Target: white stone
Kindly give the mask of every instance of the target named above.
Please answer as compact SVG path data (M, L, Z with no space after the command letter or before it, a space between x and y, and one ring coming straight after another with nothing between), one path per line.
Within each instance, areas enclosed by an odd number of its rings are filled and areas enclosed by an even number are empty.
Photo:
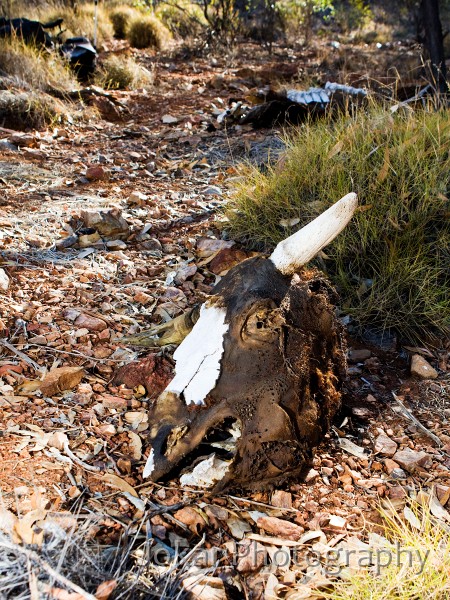
M5 291L5 292L9 289L10 280L4 269L0 268L0 290Z

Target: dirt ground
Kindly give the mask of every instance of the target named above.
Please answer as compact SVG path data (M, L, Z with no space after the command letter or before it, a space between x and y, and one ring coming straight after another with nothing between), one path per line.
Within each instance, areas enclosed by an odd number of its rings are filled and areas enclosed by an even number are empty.
M349 83L363 83L369 71L378 78L402 52L404 69L418 59L411 44L398 49L380 49L383 62L371 53L371 66L358 49L333 55L318 51L302 55L285 49L270 57L249 47L235 58L201 58L181 55L143 58L155 72L155 86L151 91L115 92L113 97L123 105L121 116L78 123L65 122L49 131L16 133L0 129L0 135L10 146L0 145L0 264L10 283L0 295L0 482L3 507L21 518L37 508L45 515L64 510L99 514L102 522L95 535L104 543L114 543L147 514L155 545L171 546L180 539L185 547L225 548L233 540L251 539L269 549L315 531L307 543L321 543L329 547L353 538L366 539L366 522L377 520L376 506L387 499L401 507L409 493L420 488L435 494L444 505L450 496L450 345L444 340L435 348L407 348L394 339L349 339L349 375L343 412L319 449L305 481L271 492L219 497L179 488L176 480L160 485L146 483L141 476L146 457L147 406L170 379L171 351L165 351L155 371L143 379L120 384L113 377L120 366L155 352L121 343L121 338L180 313L205 298L219 274L251 253L237 245L226 249L221 209L238 174L236 165L241 159L263 164L283 150L278 131L215 127L214 107L224 108L231 99L244 99L253 88L272 83L277 73L294 83L300 79L338 77L344 67ZM275 574L284 594L299 585L300 574L242 561L233 567L226 559L207 576L230 577L247 598L260 598L270 574ZM107 244L87 227L82 211L112 210L116 220ZM438 378L423 381L411 377L409 363L413 353L424 357L438 372ZM198 242L205 237L221 241L216 249L200 252ZM73 367L52 383L50 369ZM424 429L411 419L404 406L416 417Z

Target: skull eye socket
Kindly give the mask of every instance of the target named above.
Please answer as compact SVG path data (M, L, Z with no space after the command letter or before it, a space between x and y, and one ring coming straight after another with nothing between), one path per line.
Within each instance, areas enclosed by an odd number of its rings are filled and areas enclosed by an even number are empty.
M266 304L263 306L255 307L247 317L242 328L241 335L242 339L246 342L250 342L254 341L261 342L272 342L279 334L280 328L282 324L282 318L278 310L271 305Z

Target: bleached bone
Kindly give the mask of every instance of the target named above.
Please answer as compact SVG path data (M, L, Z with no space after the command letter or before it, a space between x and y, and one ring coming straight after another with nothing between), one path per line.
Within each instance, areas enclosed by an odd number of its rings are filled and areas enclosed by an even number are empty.
M277 245L270 258L278 270L287 276L294 273L318 254L320 250L329 244L344 228L350 220L358 204L357 195L353 193L349 193L300 230Z

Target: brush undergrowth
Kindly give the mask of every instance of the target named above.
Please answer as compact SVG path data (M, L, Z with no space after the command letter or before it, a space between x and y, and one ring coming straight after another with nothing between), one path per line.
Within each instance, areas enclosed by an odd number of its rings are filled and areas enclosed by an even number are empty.
M8 39L0 39L0 71L10 77L14 77L32 89L46 92L50 89L56 89L60 91L67 91L77 88L77 83L75 77L69 69L65 60L56 53L25 44L19 36Z
M378 565L367 569L350 570L344 579L334 584L333 591L321 593L321 597L331 600L447 600L450 596L450 580L448 574L450 570L450 539L447 525L434 518L428 505L422 506L412 501L405 509L408 515L406 519L393 510L381 510L382 528L385 538L383 548Z
M133 89L150 87L153 82L153 74L148 69L138 64L132 57L112 56L102 62L97 70L95 78L97 84L106 89Z
M85 36L93 43L95 26L94 15L95 10L93 2L88 4L75 4L73 8L69 6L58 5L54 7L46 8L42 8L39 12L39 18L43 21L51 21L60 17L64 18L63 28L65 31L63 39L76 36ZM101 46L103 42L107 41L113 38L113 27L108 17L107 10L100 5L97 9L98 22L97 23L97 44Z
M63 93L77 88L77 83L64 60L56 53L25 44L20 38L0 39L0 71L3 75L0 81L0 125L14 129L41 128L65 117L69 110L63 103L49 94L54 92Z
M357 192L361 206L350 224L325 251L327 258L321 265L339 289L345 310L362 325L383 331L394 327L402 336L414 341L436 333L448 332L450 324L449 275L450 259L449 191L450 175L450 115L445 111L399 112L395 114L375 108L372 112L341 116L334 122L326 120L303 125L287 142L287 150L282 159L265 173L251 167L245 167L245 182L239 186L227 209L231 234L253 246L272 247L293 231L280 227L280 220L299 218L301 226L319 214L331 204L350 191Z

